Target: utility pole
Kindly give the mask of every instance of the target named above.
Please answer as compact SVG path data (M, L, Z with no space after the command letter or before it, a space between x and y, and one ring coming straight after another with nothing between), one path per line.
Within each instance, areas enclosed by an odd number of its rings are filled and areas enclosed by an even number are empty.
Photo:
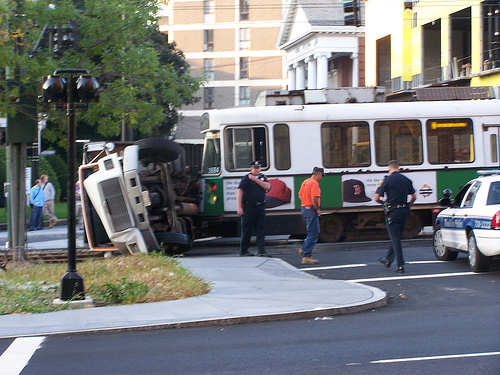
M9 68L5 71L10 84L18 87L19 92L16 104L16 116L8 116L7 120L8 170L9 189L8 196L9 206L8 204L9 242L10 249L13 249L15 261L25 261L25 230L26 186L25 179L26 157L26 144L32 142L35 136L36 120L29 115L34 111L36 104L33 96L27 95L26 89L21 82L22 73L20 66L15 66L13 77ZM10 37L14 38L16 54L20 56L24 55L24 0L17 0L9 21L9 27Z

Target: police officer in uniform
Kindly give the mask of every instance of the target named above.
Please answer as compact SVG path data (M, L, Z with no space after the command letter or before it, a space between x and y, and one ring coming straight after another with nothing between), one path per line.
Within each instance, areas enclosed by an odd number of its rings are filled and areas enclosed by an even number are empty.
M250 173L244 176L241 180L237 190L237 212L241 217L240 256L254 256L248 250L252 233L255 232L258 249L257 256L262 256L271 257L265 250L265 240L264 236L265 220L265 194L270 190L271 186L266 177L261 172L262 165L257 161L250 162Z
M390 267L394 259L394 253L396 254L397 264L397 272L404 273L404 259L402 251L401 238L405 225L406 220L410 212L410 206L415 202L416 198L415 190L411 180L399 172L399 163L395 160L390 160L388 166L388 174L379 185L374 196L374 200L380 204L384 204L385 218L387 228L392 244L385 257L380 258L379 261L387 267ZM385 202L381 199L385 194L386 198ZM408 195L412 195L409 203L408 201Z

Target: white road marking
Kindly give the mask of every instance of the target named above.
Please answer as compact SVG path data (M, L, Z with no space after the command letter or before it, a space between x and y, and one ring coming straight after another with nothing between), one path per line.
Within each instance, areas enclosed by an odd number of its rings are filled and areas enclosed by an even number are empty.
M473 353L467 354L447 355L438 356L418 357L410 358L390 359L373 361L369 362L373 364L387 363L406 362L418 361L435 360L443 359L466 358L475 357L492 356L496 356L500 355L500 352L486 352L482 353Z
M443 263L449 263L449 262L437 260L432 260L428 261L410 261L405 263L412 264L426 264Z
M320 267L300 268L301 271L311 271L322 270L337 269L346 268L363 267L368 265L366 264L350 264L346 265L328 266Z
M329 266L314 267L304 268L300 268L300 270L305 271L327 270L334 269L350 268L361 267L365 267L369 265L367 264L349 264L345 265ZM408 264L427 264L442 263L446 263L448 262L437 260L432 260L430 261L415 261L405 262Z
M413 279L435 278L446 277L462 276L471 275L477 275L477 273L471 272L460 272L456 273L450 273L432 274L424 275L402 276L387 277L375 278L357 279L345 280L346 281L357 283L365 282L382 281L398 280Z
M2 375L19 375L31 358L37 349L39 349L42 343L45 339L45 337L27 337L23 338L16 338L0 357L0 367Z

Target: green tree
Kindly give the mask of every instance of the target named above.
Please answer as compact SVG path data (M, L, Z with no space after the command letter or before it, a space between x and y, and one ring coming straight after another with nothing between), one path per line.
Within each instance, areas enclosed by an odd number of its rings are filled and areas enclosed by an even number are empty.
M50 181L53 185L56 192L56 201L59 201L61 191L61 187L59 182L56 176L57 176L55 171L49 162L45 157L41 157L40 160L40 176L44 174L48 176Z
M0 0L0 66L21 68L23 82L33 95L40 95L40 78L59 68L85 68L97 77L102 89L98 103L91 103L86 111L78 111L80 124L92 128L103 137L110 139L119 137L122 121L139 136L168 132L176 119L176 108L185 103L191 103L193 94L199 89L200 81L191 77L181 52L176 50L175 46L167 44L165 38L158 33L157 18L159 0L94 0L72 1L68 0L50 1L25 1L25 16L17 19L13 7L14 1ZM44 26L55 27L76 24L76 46L57 53L49 49L48 32L42 33ZM66 141L63 135L66 125L63 111L49 107L47 110L53 125L43 131L44 139L64 147ZM0 78L0 112L12 113L14 109L12 104L18 89L7 84L7 77L4 73ZM16 38L20 33L24 38L24 55L16 55ZM13 29L14 20L21 25Z

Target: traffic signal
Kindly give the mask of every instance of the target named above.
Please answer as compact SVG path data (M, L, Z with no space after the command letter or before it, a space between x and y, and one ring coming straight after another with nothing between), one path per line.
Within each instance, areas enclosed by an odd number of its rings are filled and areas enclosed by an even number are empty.
M72 89L71 100L74 102L79 102L86 103L98 101L98 96L99 84L95 77L85 74L78 77L71 77L72 81L70 87ZM48 103L65 103L68 99L67 95L68 85L66 78L57 74L53 74L42 78L42 94L41 101Z
M61 57L65 51L71 48L75 47L76 41L76 24L72 23L62 26L55 27L50 29L49 34L49 50L57 57Z
M343 0L344 16L344 24L347 26L361 26L361 13L360 0L348 1Z

